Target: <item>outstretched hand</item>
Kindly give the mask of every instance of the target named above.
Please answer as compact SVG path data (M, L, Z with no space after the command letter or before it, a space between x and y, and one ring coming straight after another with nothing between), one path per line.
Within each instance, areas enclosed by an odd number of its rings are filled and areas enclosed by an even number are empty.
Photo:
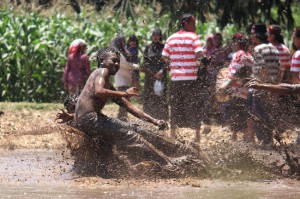
M165 130L169 129L168 123L166 121L162 120L158 120L157 123L158 128L159 126L159 130Z
M70 114L66 112L62 109L61 110L60 108L61 112L56 114L55 122L56 121L59 123L65 123L73 119L74 118L73 115ZM59 121L56 120L61 120Z
M250 80L248 83L247 82L245 86L247 86L249 88L260 89L262 85L263 84L259 81L255 79Z
M138 88L134 87L132 87L126 90L128 97L129 98L135 96L139 96L139 92Z

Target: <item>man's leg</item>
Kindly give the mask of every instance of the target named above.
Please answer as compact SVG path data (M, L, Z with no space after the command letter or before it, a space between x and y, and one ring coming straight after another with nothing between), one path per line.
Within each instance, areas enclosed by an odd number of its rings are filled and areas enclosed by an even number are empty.
M176 138L176 130L178 127L179 123L181 123L182 115L182 107L180 106L184 105L180 102L182 102L181 89L181 82L173 81L171 81L170 94L170 112L171 110L170 117L171 135L171 138Z
M271 144L272 142L272 129L270 126L271 123L269 113L270 115L270 111L267 108L265 103L262 98L264 95L262 96L253 96L253 104L254 126L253 126L257 137L262 144ZM268 100L267 98L264 100Z

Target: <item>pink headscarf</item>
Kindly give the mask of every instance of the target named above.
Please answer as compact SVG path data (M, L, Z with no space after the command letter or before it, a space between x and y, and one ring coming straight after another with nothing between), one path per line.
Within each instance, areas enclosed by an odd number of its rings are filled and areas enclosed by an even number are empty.
M77 54L79 53L80 47L85 45L86 47L87 43L82 39L75 39L71 44L69 48L69 55L74 53Z

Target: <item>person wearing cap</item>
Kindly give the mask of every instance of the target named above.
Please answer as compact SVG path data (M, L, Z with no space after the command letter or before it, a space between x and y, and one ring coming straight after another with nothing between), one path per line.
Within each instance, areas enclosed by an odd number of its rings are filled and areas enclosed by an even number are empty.
M66 65L62 79L65 88L71 96L72 95L79 95L84 86L86 81L90 74L90 64L88 55L84 53L86 52L87 44L84 40L80 39L75 39L71 44L69 48L69 51Z
M162 33L160 29L155 29L152 33L152 43L146 46L144 53L144 64L142 70L145 74L144 84L143 103L143 108L144 112L150 115L155 118L163 119L164 121L169 119L168 109L167 90L166 84L167 86L167 74L166 63L161 60L162 55L162 51L165 45L162 42ZM154 85L157 80L161 82L164 86L161 96L154 93Z
M268 38L267 38L269 42L270 43L277 49L279 53L280 69L281 74L280 75L280 80L277 81L287 81L288 79L288 75L287 73L290 69L290 51L284 44L283 37L281 34L281 30L280 26L276 25L270 25L269 27L268 25L268 30L267 32Z
M244 141L250 142L254 142L254 136L247 131L247 122L249 117L248 110L247 100L248 94L248 90L243 84L243 79L251 76L251 69L253 61L251 54L247 51L249 42L246 38L244 33L234 33L232 40L232 47L234 51L228 70L228 82L224 89L229 93L231 97L229 101L225 102L222 106L222 113L223 119L229 126L229 127L233 132L232 139L235 140L237 139L237 132L244 132Z
M199 86L200 85L197 81L197 76L198 68L196 62L201 55L202 47L198 36L195 32L195 16L189 13L185 13L180 20L181 29L177 32L171 35L167 40L162 53L163 59L169 63L170 74L171 78L170 91L170 100L171 116L170 120L171 130L171 137L176 137L176 129L179 127L185 127L194 129L196 133L195 140L196 142L200 141L201 105Z
M275 84L279 83L280 68L279 57L279 53L277 49L272 45L268 44L267 35L267 28L265 24L257 24L252 26L250 38L252 43L254 47L252 55L253 59L252 77L257 80L264 83ZM266 146L272 146L273 142L273 137L272 133L276 126L275 122L279 121L275 117L275 111L278 107L278 97L266 91L259 90L255 89L251 90L251 94L248 98L251 104L251 110L253 117L253 129L261 145Z

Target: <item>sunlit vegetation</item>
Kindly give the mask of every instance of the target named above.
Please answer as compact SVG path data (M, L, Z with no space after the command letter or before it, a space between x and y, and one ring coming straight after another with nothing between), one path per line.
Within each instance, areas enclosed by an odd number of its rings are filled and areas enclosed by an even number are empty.
M95 1L77 1L80 6L80 14L75 10L70 1L57 0L33 1L16 1L6 0L0 2L0 47L1 51L0 60L0 101L23 101L46 102L59 101L65 94L61 80L66 61L68 45L76 38L82 38L88 42L88 54L92 60L92 68L97 67L93 57L100 47L108 46L111 39L120 33L126 36L133 34L138 36L142 53L146 44L150 42L151 31L155 28L161 28L165 38L178 29L178 15L188 7L197 14L198 21L196 31L203 43L208 34L221 31L226 41L236 31L246 31L246 25L256 20L264 22L261 17L265 11L260 11L260 14L245 20L244 15L239 19L235 13L239 13L244 6L250 4L250 0L241 2L236 0L234 6L230 9L229 21L222 22L222 17L225 13L226 1L207 1L203 0L193 1L149 1L145 0L133 1L125 0L105 1L101 6ZM298 0L280 1L277 6L276 1L271 4L261 5L260 1L255 3L258 12L264 6L269 5L268 9L270 18L266 22L271 19L275 21L281 19L281 23L285 28L290 23L286 17L280 17L278 13L278 5L283 9L290 5L295 25L299 25L299 4ZM291 36L289 30L284 28L284 35L289 46ZM38 2L45 2L39 6Z

